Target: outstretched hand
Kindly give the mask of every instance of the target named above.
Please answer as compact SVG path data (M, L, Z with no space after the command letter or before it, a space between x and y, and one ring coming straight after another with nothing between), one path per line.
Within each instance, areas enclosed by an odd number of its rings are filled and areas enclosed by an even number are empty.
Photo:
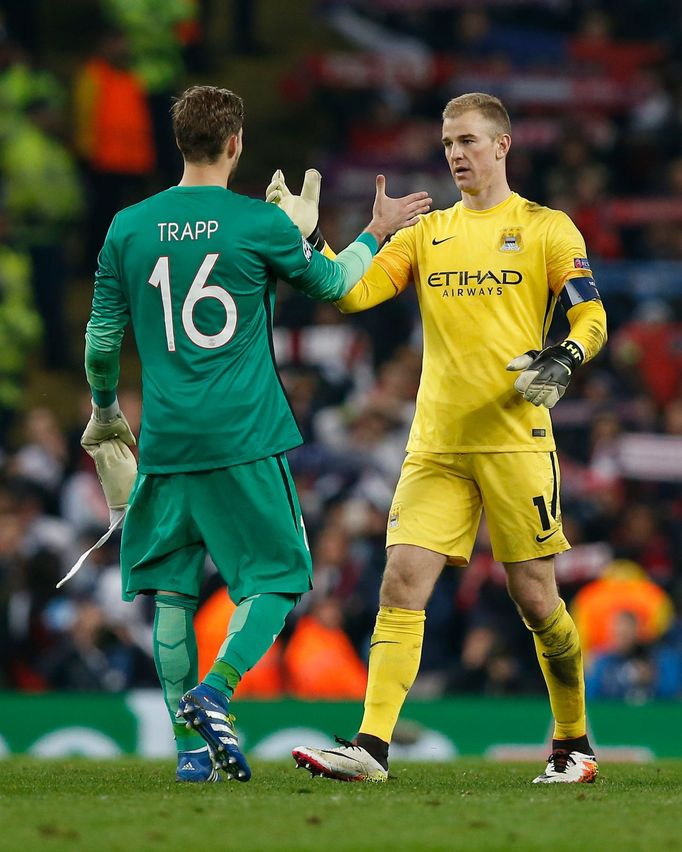
M416 224L420 216L430 211L432 200L426 191L416 192L402 197L392 198L386 194L386 179L384 175L376 175L376 191L373 209L373 218L366 230L375 236L379 244L388 236L400 229Z
M316 169L308 169L305 173L302 189L299 196L292 194L287 185L282 170L278 169L272 176L271 181L266 190L266 202L275 204L281 208L298 228L301 234L307 239L313 234L317 225L319 215L318 211L321 180L321 175Z

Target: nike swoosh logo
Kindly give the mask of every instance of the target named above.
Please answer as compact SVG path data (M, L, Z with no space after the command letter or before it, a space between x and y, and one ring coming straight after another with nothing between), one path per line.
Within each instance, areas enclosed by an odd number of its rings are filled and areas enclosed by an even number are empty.
M379 644L401 644L397 641L385 640L379 640L375 642L370 644L370 650L374 647Z
M438 240L435 238L432 239L432 245L435 246L439 245L449 240L453 239L457 236L455 235Z
M333 749L322 749L320 750L324 753L328 753L332 754L337 755L337 752ZM351 760L355 762L360 762L360 760L353 757L349 755L344 755L345 759Z
M560 530L556 529L555 530L544 536L536 535L536 540L538 543L542 543L550 538Z

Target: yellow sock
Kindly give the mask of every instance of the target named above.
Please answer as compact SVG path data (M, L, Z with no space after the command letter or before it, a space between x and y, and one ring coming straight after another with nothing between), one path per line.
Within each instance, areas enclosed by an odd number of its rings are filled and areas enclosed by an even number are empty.
M386 742L390 742L400 711L409 690L414 682L419 668L424 632L425 612L382 606L379 610L370 645L368 681L364 707L364 714L359 732L375 736Z
M550 703L555 722L554 739L571 739L586 735L585 690L582 656L578 631L562 599L556 610L546 619L536 624L531 624L526 621L526 626L532 631L537 655L549 693Z

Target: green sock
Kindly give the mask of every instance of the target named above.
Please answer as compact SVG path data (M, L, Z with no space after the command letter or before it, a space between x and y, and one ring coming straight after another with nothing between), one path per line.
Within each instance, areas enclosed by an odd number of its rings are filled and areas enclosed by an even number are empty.
M153 629L153 642L154 658L166 705L169 714L178 752L202 748L205 744L203 738L197 733L186 728L184 723L178 723L175 718L181 696L198 683L198 662L196 640L193 623L193 615L196 608L197 600L186 596L164 595L156 594L155 599L156 608Z
M242 676L258 662L271 646L283 628L286 617L300 599L300 595L293 595L273 593L265 593L246 598L240 602L231 618L227 637L220 650L215 662L203 682L226 694L230 697Z

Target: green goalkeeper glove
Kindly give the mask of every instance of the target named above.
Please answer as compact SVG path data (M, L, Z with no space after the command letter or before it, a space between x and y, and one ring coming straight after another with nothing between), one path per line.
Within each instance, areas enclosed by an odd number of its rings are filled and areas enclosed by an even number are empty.
M505 368L510 371L522 371L514 384L515 389L528 401L537 406L543 405L550 410L565 393L574 370L583 363L585 357L581 346L568 338L560 344L549 347L541 351L531 350L513 359Z
M319 200L321 180L321 175L316 169L308 169L305 173L304 180L300 196L293 195L286 184L283 173L279 168L272 176L271 181L266 190L266 202L278 205L289 217L298 228L304 238L317 250L321 250L324 245L324 239L319 228Z

